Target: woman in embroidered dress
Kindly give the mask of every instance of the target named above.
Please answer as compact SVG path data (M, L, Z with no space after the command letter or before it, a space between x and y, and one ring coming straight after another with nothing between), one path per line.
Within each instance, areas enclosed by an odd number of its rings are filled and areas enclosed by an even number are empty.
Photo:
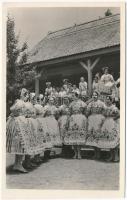
M65 134L64 140L64 144L69 145L73 145L74 151L75 153L74 158L81 159L81 145L84 145L86 141L87 125L87 118L82 114L84 109L86 108L86 104L78 98L78 94L76 92L74 98L73 102L70 105L70 112L71 116L69 120L69 125L68 130Z
M105 120L103 125L101 129L101 133L99 137L98 144L98 146L99 148L110 149L110 157L106 160L111 161L118 161L118 155L119 137L120 132L119 125L119 112L118 108L114 105L112 103L112 98L111 96L107 96L106 99L106 105L104 113L105 117Z
M45 106L44 107L44 115L45 119L48 129L49 136L51 137L51 141L53 146L61 146L62 142L61 140L59 128L57 120L54 118L57 117L58 113L58 109L54 106L54 99L53 97L49 97L48 102L49 103Z
M107 67L104 68L104 73L101 77L101 83L102 81L105 85L106 86L112 86L114 82L114 79L112 75L110 74L109 73L109 68Z
M44 109L41 105L37 104L33 107L35 107L36 113L36 120L38 124L38 133L40 136L41 140L44 145L45 149L50 149L52 147L51 140L50 135L49 137L48 129L46 121L46 118L43 117L44 113Z
M68 129L68 123L70 115L69 103L69 99L67 95L65 97L64 95L63 103L64 104L59 107L59 116L60 116L58 121L60 132L61 137L63 145L64 143L64 138L65 134Z
M98 99L98 95L99 95L97 91L95 91L94 90L92 98L94 100L88 104L87 109L88 123L87 138L86 145L91 146L93 146L95 149L95 158L98 158L99 160L100 154L100 149L98 147L98 139L101 133L101 128L105 118L103 114L105 108L105 104L101 101Z
M43 156L43 159L41 155L41 154L36 155L34 159L34 161L38 163L42 162L45 154L45 150L46 152L51 149L52 145L51 143L51 139L48 132L48 128L44 117L43 118L44 110L43 106L42 106L39 104L35 104L34 107L36 112L36 116L37 130L38 141L41 143L39 144L44 146L44 151L42 152Z
M102 88L102 92L108 95L112 95L112 97L114 100L114 102L117 97L117 87L116 87L114 79L112 75L110 74L109 73L109 68L107 67L104 68L104 73L101 77L100 86L102 84L103 85Z
M24 164L25 168L30 169L37 166L34 162L33 164L33 160L31 160L31 156L36 158L36 155L43 153L45 148L43 143L42 140L42 136L43 135L39 134L38 128L38 124L36 118L36 112L35 108L32 104L31 102L26 102L25 105L25 109L26 125L27 123L26 129L28 137L25 142L27 147L27 155L25 156L25 160ZM36 163L39 163L38 159L37 161L36 159Z
M36 115L35 111L34 106L36 103L36 96L34 92L32 92L31 94L30 92L29 98L29 102L26 103L25 116L27 118L27 122L31 120L32 123L35 122ZM37 160L35 155L33 160L32 158L31 160L31 155L27 154L26 156L25 154L25 159L23 163L23 166L27 169L32 169L32 168L37 166L36 163L37 165ZM30 130L29 132L31 133L32 131ZM33 122L32 120L33 118ZM36 162L34 161L36 160ZM35 126L35 123L34 124ZM27 128L28 130L28 127Z
M26 136L25 138L26 132L26 128L25 109L25 101L27 101L29 97L28 92L24 87L21 92L20 99L21 100L16 100L15 104L10 108L11 112L11 114L8 119L7 121L6 128L6 149L7 153L10 153L15 155L15 162L13 168L13 169L22 173L26 173L27 171L23 166L24 155L28 154L27 153L27 147L25 144Z

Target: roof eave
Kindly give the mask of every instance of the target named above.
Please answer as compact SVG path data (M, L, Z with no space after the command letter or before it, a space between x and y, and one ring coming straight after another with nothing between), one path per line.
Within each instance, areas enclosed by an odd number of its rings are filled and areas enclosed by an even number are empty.
M28 66L28 65L40 67L44 67L48 65L56 64L61 63L66 61L66 62L70 61L75 60L83 59L88 57L97 56L109 53L114 53L120 51L120 44L117 44L117 45L110 47L103 48L95 50L94 50L87 52L76 54L66 56L62 57L60 57L48 60L43 61L39 61L30 63L27 63L19 66Z

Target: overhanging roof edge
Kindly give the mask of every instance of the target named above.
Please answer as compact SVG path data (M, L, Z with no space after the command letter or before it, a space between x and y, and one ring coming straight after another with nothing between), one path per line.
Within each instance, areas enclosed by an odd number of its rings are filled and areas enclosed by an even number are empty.
M20 64L20 68L22 66L29 66L27 65L35 66L37 65L39 67L47 66L48 65L60 63L65 61L69 61L76 60L80 59L94 56L99 55L105 54L117 51L120 51L120 44L114 46L101 49L99 49L87 52L76 54L70 55L68 56L55 58L50 60L40 61L35 62L31 63L28 63L21 65Z

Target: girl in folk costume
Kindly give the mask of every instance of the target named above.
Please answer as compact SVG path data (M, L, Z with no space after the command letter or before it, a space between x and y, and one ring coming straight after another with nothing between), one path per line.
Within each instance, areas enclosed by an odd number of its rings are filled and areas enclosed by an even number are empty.
M80 92L76 85L73 85L72 93L73 92L74 93L78 93L79 95Z
M42 140L42 136L38 130L38 124L36 118L36 111L35 106L37 102L36 103L35 93L30 93L30 102L27 102L26 105L26 115L27 127L27 131L30 133L31 141L32 144L30 144L31 146L31 153L25 156L25 160L24 165L27 169L31 169L31 168L36 166L35 162L36 163L38 163L42 161L39 157L38 155L41 153L43 153L45 148L43 143ZM34 156L34 159L30 160L31 155Z
M95 76L92 87L93 91L98 91L98 89L99 81L98 76Z
M83 91L84 93L85 91L86 96L87 94L87 82L85 82L84 77L81 77L80 79L79 88L81 95Z
M64 79L63 82L63 87L66 92L68 92L68 82L69 80L68 79Z
M118 156L119 136L120 132L119 125L119 112L118 108L114 105L112 103L112 98L111 96L107 96L106 99L106 105L104 113L105 117L105 120L103 125L101 129L101 133L99 137L98 143L98 147L101 148L108 149L112 150L109 152L111 152L110 157L106 160L111 161L118 161L119 157Z
M100 156L100 149L98 147L98 139L101 133L101 129L102 125L104 122L105 118L103 114L103 113L105 109L105 105L102 101L98 100L98 94L99 96L98 92L95 91L94 90L92 98L94 100L88 104L87 109L88 123L88 127L87 138L86 145L95 147L95 158L99 158Z
M56 90L54 86L52 89L51 96L55 97L55 99L58 95L58 92Z
M68 90L67 94L70 100L70 103L73 99L74 93L73 91L73 88L71 83L68 83Z
M45 148L43 143L42 140L42 136L39 134L38 129L38 124L36 120L36 112L35 108L32 104L31 102L26 102L25 109L26 124L27 124L26 130L29 135L29 139L28 137L25 142L27 147L27 155L25 156L25 160L24 165L27 169L31 169L31 168L36 166L36 165L32 163L30 158L32 157L30 156L35 156L39 154L43 153Z
M109 68L107 67L104 68L104 73L101 77L101 83L102 81L105 85L106 86L112 87L111 86L113 85L114 81L114 79L112 75L110 74L109 73Z
M67 95L65 97L64 95L63 103L64 104L59 107L59 114L60 116L58 122L60 130L61 140L62 138L62 143L64 143L64 138L65 134L68 129L68 123L70 115L69 103L69 99Z
M24 87L21 91L20 100L16 100L15 104L10 108L11 112L11 114L8 119L7 121L6 128L6 145L7 153L15 154L15 162L13 168L15 170L24 173L28 172L27 171L23 166L24 155L28 154L27 153L27 147L25 144L26 138L27 140L26 133L27 135L26 128L25 109L25 103L28 99L29 97L28 92ZM29 138L29 133L28 136Z
M58 96L59 94L56 90L54 86L52 89L51 95L54 99L54 103L57 108L59 104L59 101Z
M36 100L35 93L33 92L31 93L30 94L30 101L34 106L36 102Z
M39 99L40 105L42 105L43 107L44 103L44 95L42 94L39 95Z
M44 144L45 148L46 149L50 149L52 147L51 140L51 139L48 132L49 132L48 129L46 121L46 118L44 118L44 109L41 105L37 104L33 107L35 107L36 113L36 120L38 124L38 130L40 137L42 141L40 141Z
M107 67L105 68L104 69L104 73L101 77L101 83L104 84L102 88L103 92L106 94L112 95L112 97L114 100L114 102L117 97L117 90L113 76L110 74L109 73L109 68Z
M51 95L52 89L51 82L46 82L46 86L47 86L45 90L45 95L47 96Z
M59 104L62 105L63 104L63 100L64 96L68 93L67 92L64 88L65 87L61 87L61 88L58 95L59 97Z
M48 129L45 118L43 117L44 113L44 109L43 106L39 105L41 104L36 104L34 107L36 112L36 116L37 128L37 133L38 139L40 143L40 145L43 145L44 146L44 150L43 155L44 153L44 152L48 150L52 147L51 140ZM42 160L43 160L39 154L37 156L36 154L34 161L38 163L42 162Z
M54 118L56 117L58 113L58 109L54 106L54 99L53 97L49 97L48 102L48 103L44 108L44 115L45 119L48 129L49 134L51 138L52 145L55 146L61 146L62 142L61 143L60 133L57 120Z
M98 72L95 74L95 78L99 79L98 80L98 84L100 81L101 77L100 72Z
M86 141L87 125L87 118L82 113L83 109L86 108L86 104L80 100L78 99L78 95L79 94L75 93L75 97L73 101L70 105L70 112L71 116L69 120L69 125L68 130L65 134L64 140L64 144L69 145L73 145L74 150L75 154L74 158L76 158L81 159L80 148L81 150L81 145L84 145Z

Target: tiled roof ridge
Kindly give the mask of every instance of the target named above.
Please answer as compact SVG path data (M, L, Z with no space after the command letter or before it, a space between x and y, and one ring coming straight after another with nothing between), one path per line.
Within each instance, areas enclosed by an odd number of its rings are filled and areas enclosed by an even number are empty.
M78 27L76 26L81 26L87 24L101 20L108 19L108 18L112 18L112 17L120 15L119 13L116 14L112 15L98 18L94 20L89 21L82 23L78 24L74 24L74 25L69 27L60 29L55 31L49 31L48 35L49 35L62 31L72 28L74 28L74 26ZM119 20L114 20L117 21ZM108 23L110 23L109 21Z

